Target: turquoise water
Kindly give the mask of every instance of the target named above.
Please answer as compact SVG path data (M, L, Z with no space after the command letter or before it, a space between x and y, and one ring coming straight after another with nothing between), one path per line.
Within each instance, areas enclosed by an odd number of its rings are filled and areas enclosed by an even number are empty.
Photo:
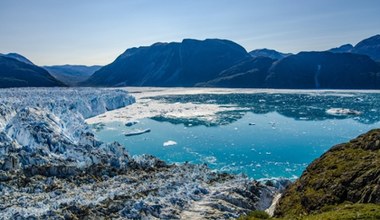
M126 127L122 122L115 122L106 124L105 128L95 133L97 137L105 142L117 141L124 145L131 154L152 154L168 162L176 162L207 163L211 168L232 173L242 173L257 179L282 177L295 178L299 176L308 164L321 155L333 145L347 141L373 128L380 128L379 115L380 94L318 95L317 97L308 95L276 94L232 94L230 95L204 95L156 97L165 102L182 102L226 104L235 104L241 107L249 107L243 111L234 111L221 113L218 122L211 123L188 119L177 120L162 118L144 119L131 127ZM334 116L325 113L327 109L332 108L346 108L361 111L362 115ZM135 129L145 129L150 128L151 132L136 136L125 137L122 133ZM164 142L175 141L177 145L164 146ZM310 103L311 98L315 101Z

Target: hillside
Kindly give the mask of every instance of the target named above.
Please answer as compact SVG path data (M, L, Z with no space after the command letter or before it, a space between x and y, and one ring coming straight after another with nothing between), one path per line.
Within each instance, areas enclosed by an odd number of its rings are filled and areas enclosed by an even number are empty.
M197 84L197 86L213 87L244 88L261 88L265 86L265 81L268 74L268 70L271 66L275 60L267 57L259 57L255 58L248 59L221 72L218 77L214 79L204 83Z
M275 63L271 68L266 79L266 87L271 88L304 89L380 89L380 70L379 65L368 57L364 55L345 53L317 52L302 52L296 55L289 56Z
M44 69L40 67L20 61L16 59L3 56L0 56L0 88L19 87L48 87L65 86L63 83L57 80L52 76Z

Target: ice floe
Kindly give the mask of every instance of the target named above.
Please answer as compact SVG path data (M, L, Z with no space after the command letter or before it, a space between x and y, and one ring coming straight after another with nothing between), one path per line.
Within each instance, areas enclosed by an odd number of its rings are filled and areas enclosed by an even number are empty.
M169 140L163 143L164 148L165 147L177 145L177 142L176 142L172 140Z
M333 108L326 110L326 112L327 114L339 116L340 115L358 115L363 114L359 111L357 111L352 109L338 108Z
M126 132L123 134L126 136L133 136L140 135L142 134L151 132L151 129L147 128L149 129L136 129L132 131Z

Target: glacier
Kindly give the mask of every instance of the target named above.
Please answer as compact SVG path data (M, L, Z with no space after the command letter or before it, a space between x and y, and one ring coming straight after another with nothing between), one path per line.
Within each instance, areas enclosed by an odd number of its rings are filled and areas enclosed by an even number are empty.
M126 91L117 89L83 88L17 88L13 89L0 89L0 206L1 218L8 219L38 218L45 219L72 219L81 218L95 219L101 217L127 219L208 219L233 218L256 209L264 210L270 207L273 200L290 181L282 180L265 184L240 175L232 175L211 170L204 164L197 165L188 163L178 164L168 164L154 156L146 155L131 156L120 143L104 143L96 139L85 119L116 109L125 107L134 103L136 99Z

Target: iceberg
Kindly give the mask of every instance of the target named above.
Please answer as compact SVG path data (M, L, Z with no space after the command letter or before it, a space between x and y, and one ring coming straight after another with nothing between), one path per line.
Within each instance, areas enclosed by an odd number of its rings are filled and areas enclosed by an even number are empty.
M130 132L125 132L124 135L127 136L132 136L139 135L150 132L152 130L150 129L137 129L135 130L134 130Z
M360 115L361 113L360 111L352 110L353 109L337 108L333 108L326 110L326 112L327 114L339 116L340 115Z
M165 147L176 145L177 145L177 142L170 140L163 143L164 148Z

